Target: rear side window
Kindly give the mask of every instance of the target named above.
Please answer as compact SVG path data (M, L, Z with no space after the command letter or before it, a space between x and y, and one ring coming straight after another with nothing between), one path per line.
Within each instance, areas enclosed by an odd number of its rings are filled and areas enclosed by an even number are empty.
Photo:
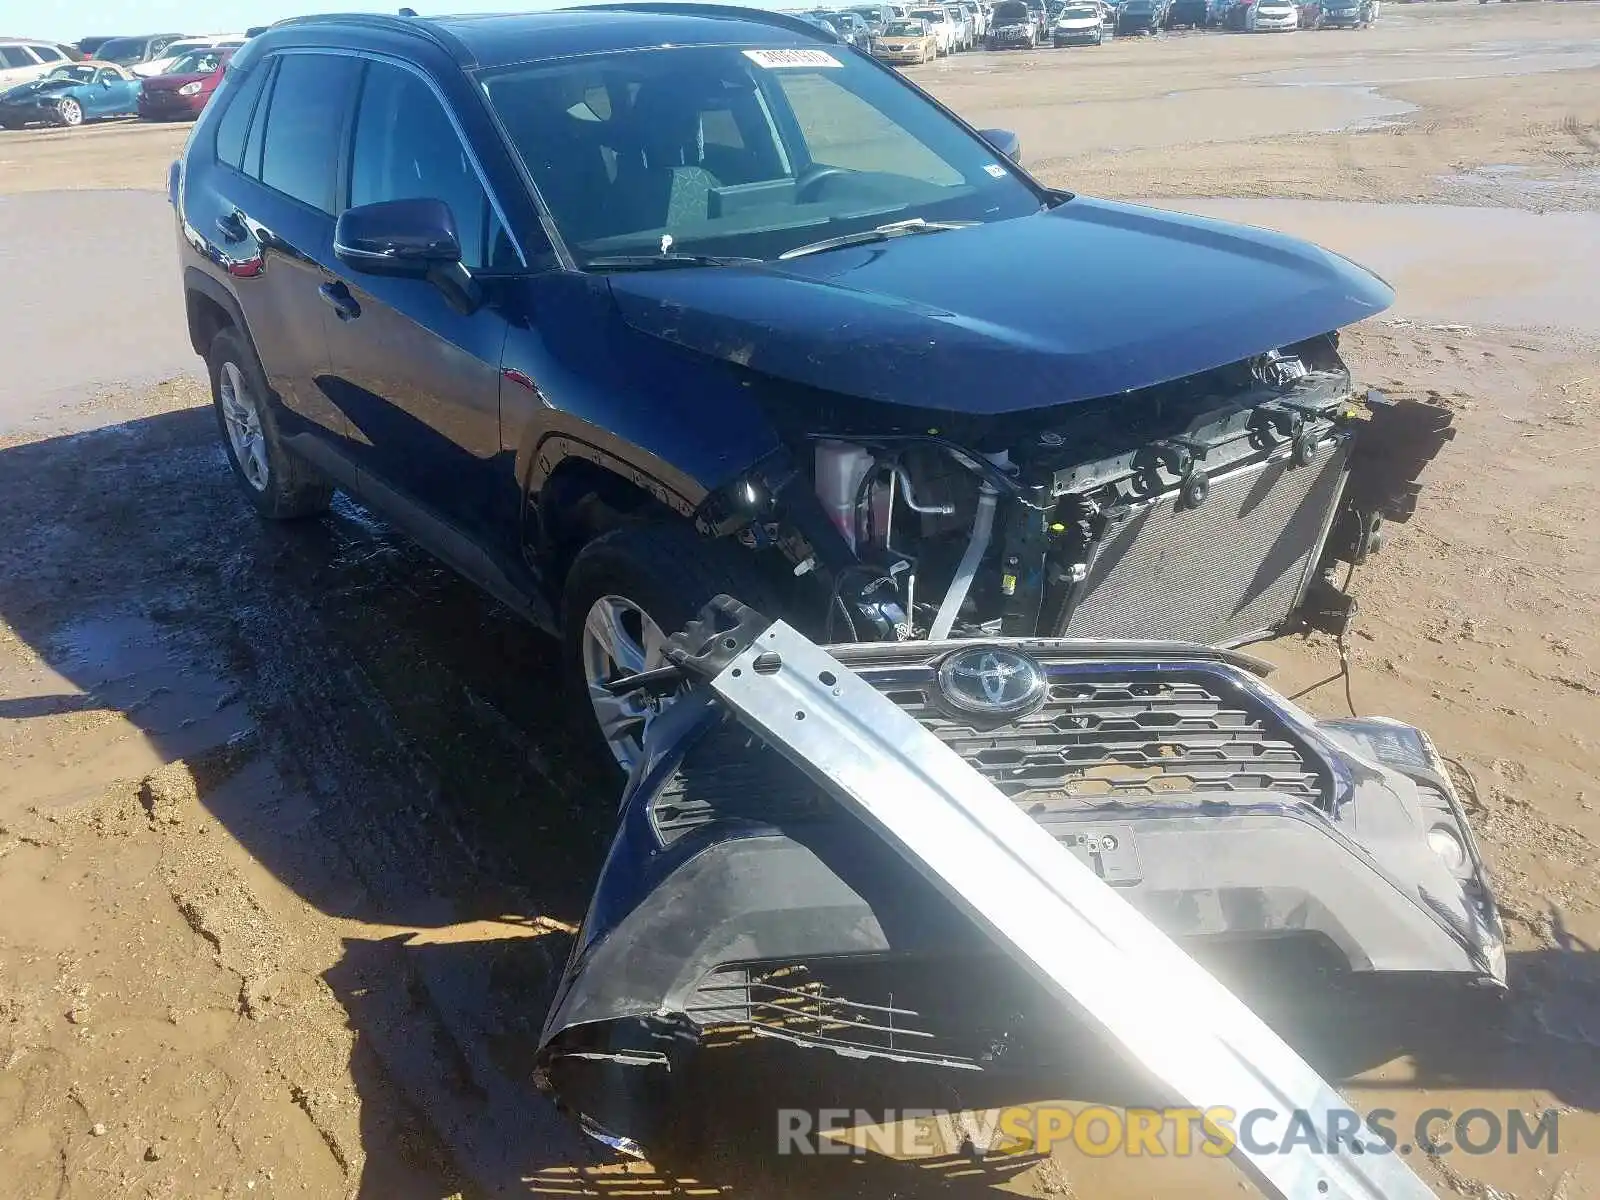
M492 253L487 243L488 198L476 171L442 104L428 85L410 71L375 61L369 65L357 112L350 176L350 204L354 206L399 199L439 199L448 204L454 217L466 267L482 268Z
M243 161L247 133L270 70L268 64L263 64L242 79L231 90L226 107L217 125L216 144L217 161L238 169Z
M54 48L46 46L33 46L29 47L38 58L45 62L59 62L64 61L65 56Z
M359 62L351 57L317 54L289 54L282 56L266 116L260 173L263 184L331 215L335 207L336 164L349 104L359 71Z

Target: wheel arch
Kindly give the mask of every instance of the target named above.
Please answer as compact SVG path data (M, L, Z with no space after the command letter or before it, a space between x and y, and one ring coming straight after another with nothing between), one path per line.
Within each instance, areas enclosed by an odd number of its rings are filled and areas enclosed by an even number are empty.
M204 272L192 266L185 270L185 305L190 341L195 353L203 357L208 353L212 341L224 328L235 327L254 346L248 327L238 302L226 288Z
M524 553L540 562L541 574L558 589L578 552L589 542L622 525L653 519L679 521L690 527L696 504L647 472L602 449L564 436L555 436L541 446L526 493L523 529Z

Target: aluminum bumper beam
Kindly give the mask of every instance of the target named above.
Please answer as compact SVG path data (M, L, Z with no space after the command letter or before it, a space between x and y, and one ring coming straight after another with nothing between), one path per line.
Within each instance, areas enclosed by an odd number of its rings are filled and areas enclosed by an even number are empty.
M1273 1115L1255 1124L1256 1144L1279 1144L1279 1152L1255 1155L1236 1145L1233 1158L1270 1196L1301 1200L1420 1200L1434 1194L1397 1154L1354 1152L1350 1145L1321 1144L1351 1107L1259 1017L939 739L821 648L779 621L712 679L711 686L741 721L842 802L1058 995L1080 1007L1177 1098L1200 1109L1228 1107L1238 1116L1260 1109ZM1308 1124L1317 1144L1305 1145Z

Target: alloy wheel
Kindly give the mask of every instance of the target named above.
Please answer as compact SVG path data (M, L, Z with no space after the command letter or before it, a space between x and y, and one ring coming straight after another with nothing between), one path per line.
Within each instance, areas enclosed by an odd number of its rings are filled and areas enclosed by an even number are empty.
M68 98L61 101L58 111L64 124L70 127L81 125L83 119L83 110L76 100Z
M582 660L585 682L597 723L620 768L629 773L643 755L643 743L650 725L672 699L637 692L621 697L610 694L604 684L641 672L665 666L665 635L639 605L621 596L605 595L595 601L586 617L582 640Z
M247 483L258 492L266 490L269 480L268 458L258 404L237 364L225 361L219 374L219 400L226 430L239 468Z

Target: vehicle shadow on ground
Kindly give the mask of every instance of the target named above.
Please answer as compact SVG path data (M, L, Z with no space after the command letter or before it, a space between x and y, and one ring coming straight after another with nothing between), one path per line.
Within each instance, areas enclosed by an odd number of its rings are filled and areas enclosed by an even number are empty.
M979 1194L1037 1165L1028 1155L978 1162L956 1154L906 1164L875 1155L778 1160L773 1153L776 1101L861 1108L982 1107L1062 1094L1042 1081L969 1084L765 1046L707 1077L704 1094L675 1100L709 1136L662 1148L651 1172L606 1164L531 1086L537 1034L609 840L615 799L580 763L554 645L343 499L325 520L279 526L257 520L230 478L210 410L199 407L0 451L0 619L83 694L0 700L0 719L19 722L95 707L123 712L167 758L189 757L207 806L259 863L320 912L376 927L346 938L343 959L325 975L359 1039L443 1141L461 1174L482 1194L678 1195L695 1188L772 1195ZM1600 958L1579 944L1513 957L1520 993L1500 1031L1403 1011L1371 1011L1341 1031L1317 1065L1344 1078L1411 1042L1418 1087L1541 1089L1578 1108L1599 1109ZM253 720L250 738L209 752L107 684L107 664L62 652L61 630L90 621L135 622L218 703L242 701ZM1158 1099L1113 1071L1076 1071L1074 1098L1119 1104ZM381 1170L369 1164L362 1195L395 1197ZM363 1059L351 1068L365 1091L377 1066ZM364 1120L393 1122L375 1103Z

